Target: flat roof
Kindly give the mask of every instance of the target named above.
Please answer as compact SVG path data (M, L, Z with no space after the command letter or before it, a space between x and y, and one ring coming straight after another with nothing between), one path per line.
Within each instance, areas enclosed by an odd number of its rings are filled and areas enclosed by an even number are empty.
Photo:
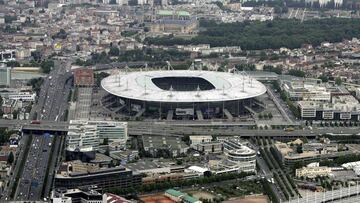
M164 10L159 10L158 13L158 15L166 16L170 16L176 14L174 15L185 16L190 16L190 13L186 11L180 11Z
M235 73L208 71L190 70L160 70L158 71L123 72L121 72L115 75L112 75L102 80L101 85L104 90L113 95L129 99L152 102L184 103L201 102L216 102L242 100L259 96L266 92L266 87L261 83L255 79L249 76ZM152 80L154 78L161 78L164 77L199 77L211 83L215 88L210 90L178 91L164 90L155 85Z

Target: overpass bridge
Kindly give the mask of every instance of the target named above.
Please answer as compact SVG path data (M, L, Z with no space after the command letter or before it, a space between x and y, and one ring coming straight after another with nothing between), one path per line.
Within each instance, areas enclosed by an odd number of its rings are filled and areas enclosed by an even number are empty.
M342 135L350 135L360 133L360 130L356 127L334 127L320 128L297 130L287 132L282 129L249 129L253 124L244 122L218 121L128 121L128 131L130 135L175 135L202 135L205 133L211 135L225 136L225 135L229 136L233 135L247 137L264 137L283 138L281 139L304 137L313 138L320 134L331 133ZM26 132L55 132L64 133L68 131L69 122L53 121L43 121L39 124L31 124L31 121L27 120L8 120L0 119L0 127L8 127L25 131Z
M67 132L69 123L67 122L46 121L41 121L41 123L39 124L32 124L31 121L27 120L7 120L3 119L1 120L0 121L0 127L4 128L7 127L24 131L37 131L56 132Z

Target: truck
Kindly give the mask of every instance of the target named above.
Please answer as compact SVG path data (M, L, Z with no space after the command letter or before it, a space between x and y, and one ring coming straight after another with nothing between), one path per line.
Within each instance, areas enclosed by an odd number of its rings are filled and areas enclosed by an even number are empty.
M290 132L296 130L292 127L288 127L283 129L285 130L283 131Z
M29 123L32 124L40 124L42 123L38 120L33 120Z

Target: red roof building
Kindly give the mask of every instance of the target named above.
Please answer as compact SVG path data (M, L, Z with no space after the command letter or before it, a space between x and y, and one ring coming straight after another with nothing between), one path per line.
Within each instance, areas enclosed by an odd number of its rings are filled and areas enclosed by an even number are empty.
M77 86L93 86L94 84L94 71L91 69L86 68L82 68L80 69L76 69L74 72L74 85Z

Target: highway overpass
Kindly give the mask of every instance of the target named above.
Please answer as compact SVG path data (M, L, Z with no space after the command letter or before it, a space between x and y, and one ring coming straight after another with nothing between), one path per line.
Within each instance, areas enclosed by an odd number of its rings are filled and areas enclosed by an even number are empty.
M150 135L154 134L169 135L201 135L208 134L206 135L229 136L234 135L246 137L258 136L283 138L300 137L307 137L312 138L320 134L328 133L343 134L355 134L360 133L360 129L356 127L333 127L315 128L312 130L308 129L298 130L287 132L281 129L256 129L250 129L244 125L238 122L229 122L207 121L197 122L199 121L178 121L164 122L142 121L128 121L128 130L130 135ZM25 131L41 131L58 132L62 133L67 131L69 123L67 122L43 121L39 124L31 124L31 121L25 120L0 120L0 127L9 127L15 129L21 129Z

